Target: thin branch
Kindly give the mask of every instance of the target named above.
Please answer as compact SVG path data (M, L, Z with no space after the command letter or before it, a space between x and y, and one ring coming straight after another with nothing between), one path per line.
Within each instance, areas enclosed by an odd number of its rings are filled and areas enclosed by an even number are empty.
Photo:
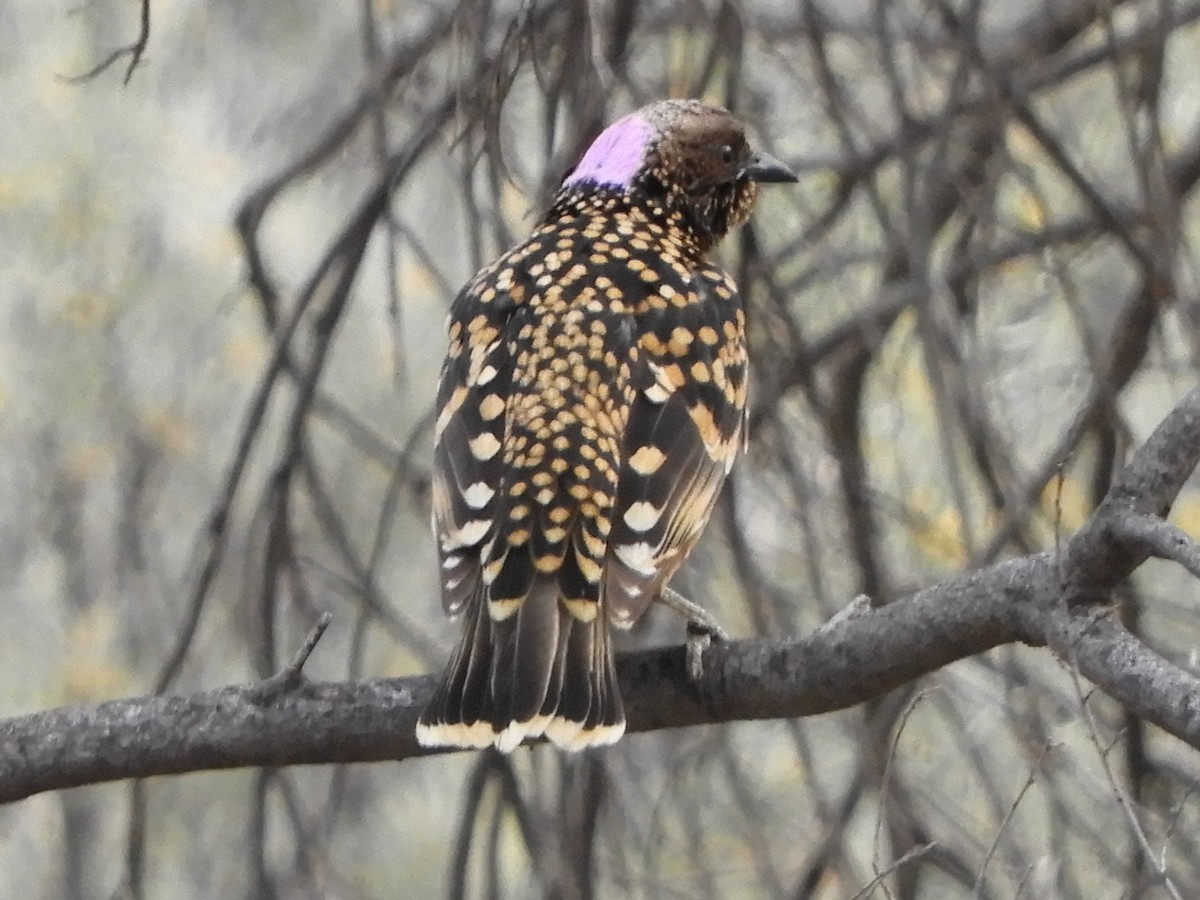
M59 76L59 80L71 84L75 84L91 80L105 71L125 56L130 58L123 80L123 85L128 85L135 70L142 61L150 36L150 0L140 0L140 23L138 36L133 43L115 50L93 67L85 72L74 76Z
M940 846L935 842L929 842L923 845L914 847L893 862L884 870L876 874L874 878L853 895L852 900L859 900L870 895L876 887L880 885L886 877L903 867L925 856Z
M998 848L1001 840L1021 802L1031 787L1036 783L1036 779L1046 755L1061 744L1048 743L1043 748L1030 770L1028 777L1009 807L986 854L979 868L976 882L972 892L972 898L979 897L983 890L986 871Z
M898 719L888 750L879 786L878 805L872 845L873 849L871 863L875 878L872 883L882 885L885 894L891 899L891 893L883 880L887 874L897 869L895 861L881 870L879 864L884 826L889 817L888 803L889 793L891 789L894 763L898 746L909 719L919 703L925 699L926 691L920 691L909 700ZM892 852L899 848L892 847Z
M303 668L312 652L332 620L332 614L323 611L318 621L310 631L304 642L296 652L291 662L282 674L284 682L289 688L295 685L301 677Z
M1099 758L1110 787L1116 796L1144 858L1152 865L1160 883L1173 900L1183 900L1181 895L1167 869L1165 861L1165 848L1161 855L1155 853L1128 792L1118 781L1108 758L1108 749L1101 745L1098 725L1078 676L1072 673L1080 707L1088 726L1089 736Z

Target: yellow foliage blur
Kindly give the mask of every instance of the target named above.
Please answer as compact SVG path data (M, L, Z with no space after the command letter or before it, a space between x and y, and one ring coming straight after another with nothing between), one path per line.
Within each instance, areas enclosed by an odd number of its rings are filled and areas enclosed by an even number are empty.
M118 624L111 610L103 604L97 603L79 613L69 625L66 636L61 686L62 700L68 703L90 702L122 696L130 692L133 682L131 674L126 668L114 661L113 643L118 630Z
M964 540L962 515L958 510L947 504L941 504L940 508L935 507L937 502L929 490L917 489L907 505L914 521L910 532L918 550L928 561L938 566L959 567L967 562L967 553Z
M106 224L101 218L101 214L95 209L84 210L76 206L64 206L57 210L55 221L57 225L56 235L61 241L72 245L82 243L93 234L102 232Z
M1031 231L1040 231L1045 227L1047 219L1047 208L1043 198L1023 184L1017 186L1019 194L1015 201L1013 211L1018 224ZM1024 126L1014 124L1007 129L1006 140L1009 152L1013 158L1025 163L1034 164L1044 155L1040 143Z
M1020 225L1031 231L1040 231L1044 229L1047 217L1045 204L1040 196L1027 189L1022 189L1016 204L1015 215Z
M20 188L27 181L24 177L12 172L0 173L0 209L17 205L22 198L23 193Z
M258 373L267 361L267 345L262 335L258 333L246 332L233 335L225 342L222 355L231 372L238 375L248 375Z
M1200 494L1194 490L1189 490L1181 494L1172 508L1170 518L1177 526L1195 538L1200 539Z
M1039 141L1023 125L1014 122L1006 130L1006 144L1010 155L1022 162L1032 163L1038 161L1043 154Z
M92 293L78 293L68 297L60 312L61 320L81 331L90 331L102 326L111 321L114 312L112 303L108 298Z
M399 288L402 297L407 297L415 295L431 295L437 292L437 280L425 265L414 259L406 258L401 266L398 274Z
M528 221L531 213L531 198L510 181L506 180L501 183L499 208L507 223L512 227L516 228Z
M1075 531L1085 522L1092 509L1086 491L1076 478L1065 474L1061 479L1061 494L1060 490L1060 478L1056 477L1049 479L1042 492L1041 503L1044 514L1052 525L1057 521L1063 532L1068 533Z
M240 261L242 248L239 237L229 228L223 226L203 229L197 236L193 245L201 257L207 262L214 265L228 261Z
M933 416L936 407L934 394L922 356L916 339L917 317L915 311L910 308L905 310L898 316L890 329L884 346L880 354L880 370L888 374L887 389L891 403L903 403L906 409L915 413L924 421Z
M65 453L63 464L64 474L70 479L78 483L87 483L110 473L115 465L114 449L111 444L100 442L83 442L72 447Z
M167 409L156 409L145 414L142 419L142 426L145 433L155 445L168 455L178 457L187 457L194 451L196 444L196 432L190 421Z

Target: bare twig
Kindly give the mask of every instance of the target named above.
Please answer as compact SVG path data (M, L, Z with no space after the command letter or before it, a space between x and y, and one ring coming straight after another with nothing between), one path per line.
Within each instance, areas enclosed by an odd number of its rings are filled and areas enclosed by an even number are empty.
M1165 846L1159 854L1151 844L1128 792L1119 782L1109 760L1108 748L1101 746L1099 726L1077 675L1072 670L1072 679L1078 695L1079 706L1087 723L1089 735L1110 786L1120 805L1132 833L1143 853L1143 858L1150 862L1162 886L1174 900L1184 900L1167 868Z
M122 83L128 85L135 70L142 61L150 36L150 16L151 0L140 0L140 17L139 32L133 43L115 50L89 70L75 76L60 76L60 80L67 83L76 84L94 79L127 55L129 60Z
M1046 755L1053 749L1059 745L1050 743L1045 745L1034 763L1025 782L1009 807L986 854L979 868L977 879L972 892L972 897L978 897L982 892L987 869L993 857L1006 830L1023 798L1036 781Z
M304 642L297 650L290 663L282 673L285 682L290 686L296 684L301 677L302 670L313 650L332 620L332 614L324 611L315 625L311 629Z
M881 870L879 863L884 825L887 820L888 797L892 786L892 772L898 746L909 719L919 703L926 698L926 692L923 690L916 693L906 705L897 722L889 745L883 772L880 779L878 803L872 847L872 866L875 876L871 885L882 885L887 896L891 894L883 880L887 874L897 870L898 864L904 857L889 864L886 868ZM892 852L899 848L892 847Z
M914 847L892 862L884 869L877 872L871 880L852 896L851 900L859 900L870 895L887 877L910 863L919 860L940 846L935 842L929 842L922 845Z

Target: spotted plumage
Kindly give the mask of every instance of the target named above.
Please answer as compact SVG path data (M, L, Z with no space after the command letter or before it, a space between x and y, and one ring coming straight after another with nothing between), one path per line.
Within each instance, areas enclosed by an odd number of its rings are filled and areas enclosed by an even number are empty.
M628 628L642 615L695 544L740 446L747 392L746 321L735 283L706 257L715 242L750 215L759 182L795 180L783 164L750 150L739 121L724 110L686 99L652 103L613 124L598 137L564 183L533 235L475 276L454 302L438 396L433 479L433 521L439 544L444 607L465 620L464 635L435 696L421 717L417 735L425 745L514 748L525 738L544 735L567 750L614 742L626 725L616 681L609 623Z

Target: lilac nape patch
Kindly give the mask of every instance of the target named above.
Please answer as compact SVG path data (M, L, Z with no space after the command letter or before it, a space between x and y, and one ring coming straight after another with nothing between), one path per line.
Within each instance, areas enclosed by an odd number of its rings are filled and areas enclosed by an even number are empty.
M585 181L620 187L629 187L641 166L647 149L655 133L651 125L634 112L618 120L605 129L593 142L575 169L564 181L564 187Z

